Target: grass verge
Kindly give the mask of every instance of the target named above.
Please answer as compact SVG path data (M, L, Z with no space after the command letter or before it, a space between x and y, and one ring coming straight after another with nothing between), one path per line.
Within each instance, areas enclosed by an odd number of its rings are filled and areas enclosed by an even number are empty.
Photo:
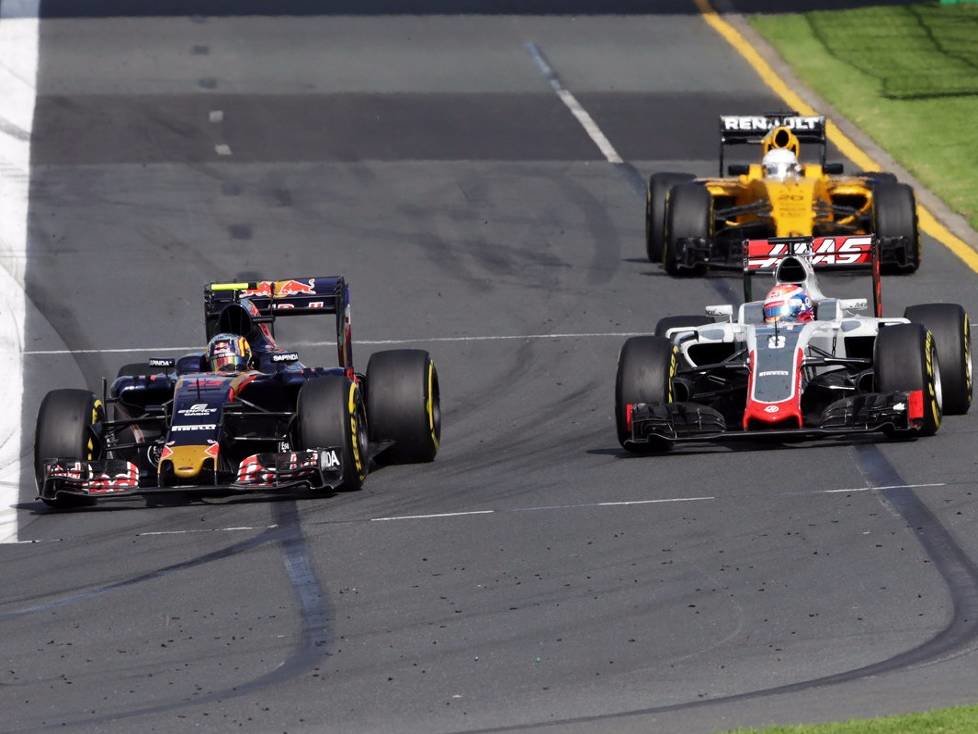
M978 229L978 2L943 6L934 2L899 6L876 6L853 9L753 15L747 18L793 68L797 76L864 131L945 202L968 219L972 227Z
M978 706L969 706L908 715L827 724L779 726L760 729L737 729L729 734L803 734L974 734L978 729Z

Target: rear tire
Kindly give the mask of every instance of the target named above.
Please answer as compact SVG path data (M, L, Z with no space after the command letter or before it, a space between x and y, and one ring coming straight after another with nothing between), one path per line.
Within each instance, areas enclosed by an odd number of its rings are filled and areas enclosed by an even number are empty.
M882 254L886 255L887 249L897 253L898 262L885 265L885 272L907 274L915 272L919 268L921 257L921 245L918 230L915 198L913 189L908 185L882 179L878 179L873 188L873 219L875 235L884 239ZM885 238L906 238L911 244L908 257L904 255L905 249L900 243L896 247L886 248Z
M440 391L437 371L427 351L406 349L377 352L370 357L367 368L367 413L371 440L375 442L393 441L393 445L384 453L384 459L398 463L432 462L438 452L441 436Z
M923 390L924 396L924 410L923 423L916 435L932 436L940 427L942 416L940 371L936 346L933 336L923 325L912 323L895 325L881 328L876 340L874 350L874 367L877 390L882 392ZM890 431L895 435L912 435L914 432Z
M328 375L307 381L300 390L297 403L298 448L309 449L333 447L341 447L343 475L338 489L346 491L360 490L367 473L368 451L366 417L359 385L342 375Z
M692 174L665 172L653 174L649 179L646 195L645 226L646 248L648 259L654 263L662 263L663 257L666 206L667 197L672 187L678 184L689 182L695 178Z
M631 432L627 419L627 405L637 403L648 403L667 404L673 402L673 383L678 363L678 352L669 339L657 336L630 337L623 346L619 356L615 392L615 412L616 426L619 443L628 451L635 453L647 451L667 451L671 445L665 441L656 441L644 446L626 445L626 440L631 438Z
M965 415L970 408L973 393L970 328L969 317L962 307L956 304L925 304L907 307L903 316L914 323L921 324L933 334L939 359L942 394L942 408L945 415Z
M670 329L678 327L696 327L715 323L715 319L701 314L695 315L682 315L665 317L659 320L655 328L654 334L658 337L666 337L666 332Z
M679 268L680 251L679 239L701 238L710 241L712 234L712 199L706 188L698 183L685 183L674 186L669 192L666 203L666 230L663 251L663 263L666 270L670 275L678 276L701 275L705 272L705 263L699 264L692 268Z
M42 488L44 461L57 458L91 461L101 458L102 452L101 442L93 430L104 420L104 410L101 402L89 390L61 389L48 392L41 404L38 413L35 431L34 454L35 478L39 493ZM42 498L43 503L53 507L62 508L95 504L93 498L73 495L63 495L58 498Z

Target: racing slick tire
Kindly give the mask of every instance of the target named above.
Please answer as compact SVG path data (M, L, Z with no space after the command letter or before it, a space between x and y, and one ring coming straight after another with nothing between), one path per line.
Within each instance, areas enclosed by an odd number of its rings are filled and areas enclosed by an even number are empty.
M881 255L885 258L888 249L897 254L897 262L884 263L884 272L909 274L915 272L920 265L921 251L914 192L910 186L892 181L882 179L876 181L873 190L873 222L875 234L883 240ZM888 246L886 240L890 238L906 238L912 245L907 249L899 242L895 245Z
M632 436L627 416L627 405L638 403L650 403L667 404L673 402L673 384L678 362L678 353L671 341L661 336L641 336L629 338L624 344L619 355L615 391L615 418L619 443L628 451L635 453L667 451L671 445L668 441L653 441L646 445L626 445L626 440Z
M973 393L970 324L969 316L960 305L935 303L910 306L904 310L904 317L914 323L921 324L933 334L939 360L942 394L942 410L945 415L962 415L967 413L971 405Z
M652 175L649 179L646 195L645 225L646 250L649 261L660 264L663 260L664 234L667 199L669 192L673 186L693 180L695 176L691 174L668 172L660 172Z
M923 325L912 323L895 325L881 328L874 345L874 368L877 391L882 392L923 390L924 400L924 413L921 427L916 431L889 431L890 435L903 436L916 434L927 436L935 434L940 427L942 416L942 387L937 348L933 335Z
M716 323L713 318L700 314L694 315L682 315L665 317L659 320L655 328L654 334L658 337L665 337L667 330L678 327L696 327Z
M367 393L367 414L371 442L394 442L383 454L383 460L394 463L419 463L432 461L438 452L441 435L440 392L437 370L427 351L405 349L376 352L369 359L366 375Z
M704 262L691 267L680 267L680 255L679 240L684 238L710 241L712 233L712 199L706 188L699 184L690 182L677 185L670 190L666 204L666 222L663 251L663 264L667 273L674 276L693 275L702 275L707 267Z
M337 489L345 491L355 491L361 488L368 470L368 441L366 416L359 385L343 375L325 375L306 382L300 390L297 401L297 448L309 449L342 446L342 478Z
M91 391L76 389L58 389L48 393L43 400L39 409L35 428L34 457L35 479L40 493L43 476L42 460L56 458L90 461L100 458L102 451L101 442L93 430L104 420L104 407ZM57 498L41 498L45 504L59 509L94 504L94 498L71 495L63 495Z

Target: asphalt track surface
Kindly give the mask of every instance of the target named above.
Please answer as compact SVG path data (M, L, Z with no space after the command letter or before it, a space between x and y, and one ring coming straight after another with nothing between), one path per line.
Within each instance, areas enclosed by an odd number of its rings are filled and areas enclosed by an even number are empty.
M611 413L620 333L649 331L661 315L696 312L737 292L736 279L671 280L644 260L641 177L654 170L713 171L717 114L777 109L778 102L686 3L668 4L651 15L549 15L385 14L381 2L357 16L348 2L293 17L189 14L180 4L145 4L125 18L109 2L88 7L51 3L42 22L31 179L23 449L29 452L36 406L48 388L88 386L152 352L108 353L98 350L192 346L202 340L201 285L214 278L344 273L353 285L355 337L372 342L407 339L430 350L441 372L444 448L432 465L381 468L359 492L318 498L239 498L148 509L141 501L107 503L83 512L53 513L34 501L32 479L22 476L18 536L38 542L0 546L4 588L0 608L0 730L442 732L540 728L589 732L712 731L737 725L874 715L975 701L978 606L975 416L947 418L938 437L914 442L687 449L659 458L630 458L617 447ZM978 314L975 276L937 243L927 240L921 272L886 283L888 311L918 302L956 301ZM533 42L627 163L609 164L541 75L525 45ZM327 339L331 325L311 319L286 330L298 342ZM869 283L851 278L832 281L827 289L858 296ZM331 347L303 347L306 362L333 362ZM557 334L584 336L487 340L472 337ZM356 349L361 366L379 343Z

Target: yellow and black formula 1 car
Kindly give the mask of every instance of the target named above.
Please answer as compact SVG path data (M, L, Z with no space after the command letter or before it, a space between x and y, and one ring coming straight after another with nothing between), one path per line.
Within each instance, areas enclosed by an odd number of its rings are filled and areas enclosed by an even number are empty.
M825 117L784 113L755 116L721 116L719 174L716 178L697 178L690 174L661 172L650 176L646 201L646 244L649 261L661 263L670 275L697 275L709 268L742 268L744 240L757 238L875 233L880 241L883 270L894 273L913 273L921 263L914 190L889 173L868 172L845 176L841 163L826 163ZM727 145L760 145L763 157L759 163L729 165L724 176L724 155ZM818 145L819 162L800 163L801 143Z

